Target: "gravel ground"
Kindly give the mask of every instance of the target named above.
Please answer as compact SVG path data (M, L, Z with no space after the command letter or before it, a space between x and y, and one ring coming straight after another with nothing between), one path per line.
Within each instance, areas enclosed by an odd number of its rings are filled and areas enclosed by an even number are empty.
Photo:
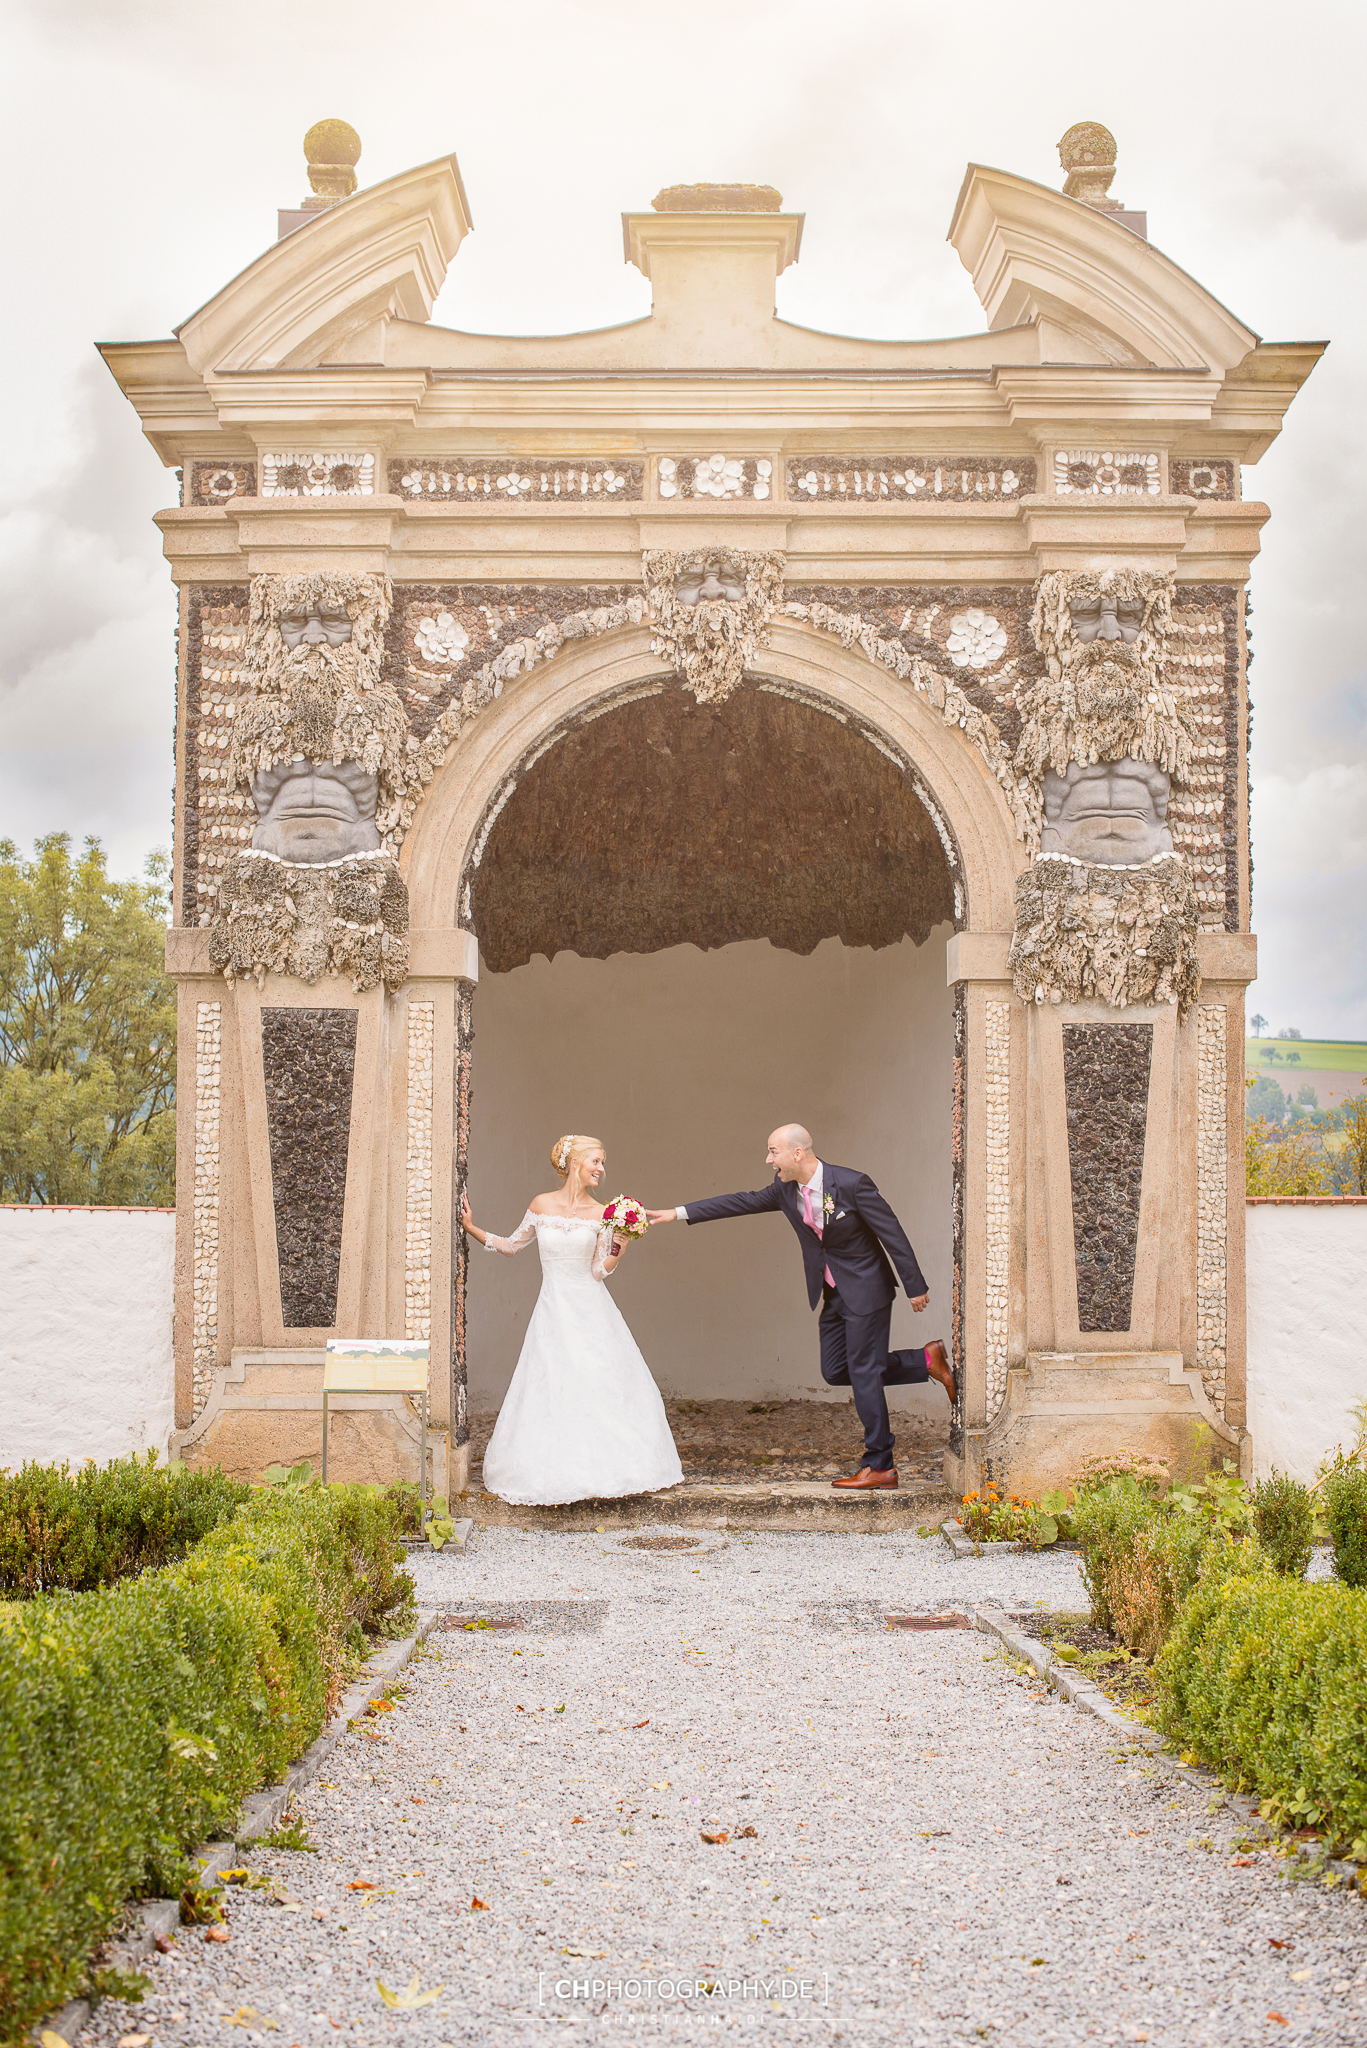
M1362 1902L1240 1849L1236 1827L1194 1786L1017 1674L981 1633L889 1631L880 1617L976 1600L1077 1610L1085 1604L1072 1556L1010 1556L955 1562L938 1538L704 1533L695 1551L630 1551L614 1536L483 1529L465 1556L416 1561L421 1598L455 1617L520 1617L521 1628L434 1633L393 1712L357 1729L300 1802L317 1856L256 1849L243 1860L278 1889L230 1893L230 1941L210 1946L196 1928L150 1967L155 1986L142 2006L106 2004L80 2039L109 2048L131 2032L172 2048L261 2040L501 2044L556 2038L691 2041L706 2027L759 2030L775 2042L1101 2044L1360 2043L1367 2034L1367 1923ZM437 2000L411 2015L386 2009L376 1983L401 1991L415 1975Z

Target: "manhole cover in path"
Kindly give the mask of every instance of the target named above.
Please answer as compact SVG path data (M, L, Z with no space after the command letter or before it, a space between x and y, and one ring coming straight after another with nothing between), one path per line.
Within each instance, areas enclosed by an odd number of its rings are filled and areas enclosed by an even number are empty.
M663 1535L638 1535L625 1540L621 1547L631 1549L655 1552L673 1552L700 1549L704 1539L694 1537Z
M523 1624L519 1618L501 1618L455 1614L445 1617L441 1624L444 1630L512 1630L521 1628Z
M886 1615L885 1620L889 1627L921 1631L930 1630L965 1629L971 1626L966 1615L956 1612L929 1615Z

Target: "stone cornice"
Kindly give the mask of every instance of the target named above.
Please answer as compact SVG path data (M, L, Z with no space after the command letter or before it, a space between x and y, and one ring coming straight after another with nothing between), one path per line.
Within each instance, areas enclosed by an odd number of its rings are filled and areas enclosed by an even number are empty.
M415 455L511 450L535 460L557 455L709 452L713 444L745 452L847 451L852 457L889 444L943 453L949 437L964 454L1026 455L1053 444L1177 446L1254 461L1280 430L1282 415L1322 351L1316 343L1275 349L1266 364L1251 360L1226 384L1207 373L1062 364L931 371L528 372L431 370L358 363L196 374L178 342L104 346L104 359L141 416L148 436L168 463L286 441L295 446L335 445L338 436Z
M376 494L371 497L236 499L223 508L175 508L157 516L177 580L215 583L327 561L339 568L382 571L401 581L637 581L643 549L721 545L786 551L789 583L1030 582L1047 569L1118 563L1175 571L1181 581L1243 581L1256 554L1268 507L1249 501L1216 503L1176 497L1105 500L1031 495L1016 501L837 505L807 502L533 503L528 505L435 503Z

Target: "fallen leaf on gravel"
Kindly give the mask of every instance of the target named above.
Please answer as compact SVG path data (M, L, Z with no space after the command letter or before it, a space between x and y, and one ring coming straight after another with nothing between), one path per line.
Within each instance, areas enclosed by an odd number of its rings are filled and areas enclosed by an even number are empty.
M584 1959L606 1959L607 1951L590 1951L581 1947L562 1947L561 1953L567 1956Z
M50 2029L44 2029L41 2034L40 2039L41 2048L69 2048L67 2040Z
M758 1830L752 1825L737 1830L737 1839L752 1838L758 1839Z
M711 1844L722 1844L728 1842L728 1832L724 1830L715 1832L700 1831L702 1841Z
M1269 1938L1269 1946L1275 1949L1285 1949L1292 1946L1291 1942L1287 1940L1281 1940L1274 1938Z
M242 2005L234 2015L223 2022L227 2026L244 2028L254 2030L279 2031L279 2022L272 2017L262 2016L255 2007ZM148 2040L147 2035L133 2039Z
M1231 1859L1229 1867L1234 1868L1249 1868L1254 1866L1255 1859L1248 1857L1238 1857Z
M395 1712L394 1703L390 1700L380 1697L370 1702L365 1712L372 1714L383 1714Z
M471 1910L489 1910L488 1903L476 1897L472 1897L471 1904Z
M661 1781L651 1781L651 1789L664 1790L670 1789L671 1781L667 1780Z
M650 1726L649 1717L635 1724L632 1724L634 1729L640 1729Z
M419 1976L415 1973L406 1989L397 1993L388 1989L381 1980L377 1980L377 1989L384 2003L392 2009L411 2011L420 2009L434 2002L444 1987L439 1985L426 1991L419 1992Z
M1289 2025L1289 2021L1282 2015L1278 2012L1274 2010L1268 2012L1266 2016L1269 2021L1285 2026Z
M372 1881L351 1881L346 1884L346 1889L354 1891L373 1891L377 1888Z
M1147 1835L1151 1832L1148 1828L1140 1830L1128 1829L1129 1838L1134 1839Z
M238 1867L229 1869L222 1869L218 1874L221 1881L229 1886L244 1883L251 1873L247 1867Z
M203 1939L207 1942L227 1943L230 1938L229 1932L226 1928L218 1926L205 1927Z
M171 1937L162 1932L157 1932L154 1936L154 1945L159 1953L165 1954L170 1952L173 1942Z

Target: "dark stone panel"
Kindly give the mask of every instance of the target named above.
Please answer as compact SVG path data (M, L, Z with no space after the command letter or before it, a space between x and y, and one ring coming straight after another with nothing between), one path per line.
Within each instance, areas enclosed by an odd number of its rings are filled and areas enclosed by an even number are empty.
M227 461L195 461L191 466L191 484L188 502L194 506L220 506L240 497L255 496L257 491L257 467L255 461L235 459Z
M1130 1328L1145 1139L1153 1029L1152 1025L1063 1025L1064 1069L1080 1331L1120 1333Z
M1037 489L1037 467L1033 458L1004 455L992 457L903 454L818 454L789 457L786 466L787 496L792 503L840 503L872 500L881 504L901 503L986 502L1010 504ZM911 470L927 480L911 497L890 482L893 475ZM1001 490L1001 476L1009 469L1017 480L1011 492ZM815 494L802 486L813 471L823 480ZM937 471L940 488L934 488Z
M388 492L410 501L461 504L477 503L499 508L512 504L543 507L576 502L606 504L643 499L645 466L639 459L521 455L496 459L487 455L391 458L388 464ZM530 481L530 489L499 491L494 480L513 471Z
M286 1328L331 1328L335 1325L358 1015L353 1009L269 1008L262 1011L262 1044L282 1310Z
M915 944L955 916L951 876L934 824L903 771L842 722L774 693L745 688L720 705L698 705L682 687L675 686L572 728L525 773L497 816L478 866L470 870L472 920L488 970L499 973L564 949L592 959L692 943L706 949L758 937L803 956L833 935L851 946L885 947L909 935Z
M1170 463L1170 489L1173 494L1213 500L1234 500L1238 497L1239 476L1236 464L1229 458L1173 458Z

